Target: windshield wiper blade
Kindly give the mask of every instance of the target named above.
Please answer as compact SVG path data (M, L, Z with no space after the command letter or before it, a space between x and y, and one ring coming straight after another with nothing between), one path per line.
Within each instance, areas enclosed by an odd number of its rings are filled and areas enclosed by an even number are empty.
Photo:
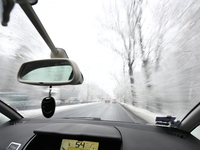
M95 117L66 117L63 119L88 119L101 121L101 118Z

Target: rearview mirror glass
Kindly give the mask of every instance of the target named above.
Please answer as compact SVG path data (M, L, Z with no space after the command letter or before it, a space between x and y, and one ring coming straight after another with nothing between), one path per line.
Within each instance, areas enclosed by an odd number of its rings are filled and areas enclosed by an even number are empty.
M70 80L70 76L72 76L72 66L68 64L60 64L56 66L42 66L31 71L27 73L27 69L28 71L30 67L33 68L38 67L38 64L32 64L32 66L28 65L26 65L22 73L22 77L21 78L22 80L33 81L41 81L45 82L45 81L49 82L56 81L68 81Z
M18 78L19 82L30 84L39 85L57 85L76 84L80 84L83 82L83 78L81 73L76 63L68 59L62 59L58 58L56 59L51 59L41 60L24 63L21 67L18 74Z

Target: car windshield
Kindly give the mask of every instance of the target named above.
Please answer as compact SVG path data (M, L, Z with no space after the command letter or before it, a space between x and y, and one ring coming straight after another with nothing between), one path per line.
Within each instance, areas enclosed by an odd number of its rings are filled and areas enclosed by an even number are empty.
M200 69L199 62L200 58L199 43L200 38L199 25L199 12L200 2L191 0L187 1L178 0L176 1L171 1L125 0L70 0L39 0L33 8L38 16L56 47L65 49L68 56L77 63L84 77L84 82L80 85L53 86L51 90L51 96L56 100L56 109L53 118L99 118L104 120L143 123L154 122L156 116L165 116L169 115L177 117L180 121L199 101L200 77ZM44 59L50 58L50 50L31 22L18 4L16 4L11 12L10 19L7 27L0 26L0 71L0 99L12 107L25 117L43 118L41 110L41 103L44 97L48 97L50 89L48 86L37 86L24 84L17 82L17 73L22 63L33 60Z

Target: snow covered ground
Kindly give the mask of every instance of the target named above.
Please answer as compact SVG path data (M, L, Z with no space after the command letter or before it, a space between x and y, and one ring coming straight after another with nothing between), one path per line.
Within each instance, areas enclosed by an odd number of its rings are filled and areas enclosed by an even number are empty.
M130 105L132 104L120 103L123 107L127 109L131 112L147 121L150 124L155 124L155 118L158 116L163 116L160 114L156 114L142 108L137 107ZM25 117L29 117L33 118L38 117L42 117L43 115L42 116L42 111L39 107L39 109L27 110L22 110L18 112L23 115ZM61 106L57 106L55 112L56 113L58 113L64 110L68 110L84 106L85 105L93 105L97 103L88 103L86 104L69 105Z
M149 124L155 124L155 118L159 116L164 116L160 114L153 113L145 109L133 106L134 105L119 102L119 103L131 112L147 121Z
M42 111L40 108L39 109L27 110L23 110L19 111L20 114L26 118L27 117L35 118L38 117L43 116ZM56 113L60 112L64 110L68 110L76 108L81 107L84 105L93 105L97 103L87 103L85 104L81 104L71 105L57 106L56 107L55 113Z

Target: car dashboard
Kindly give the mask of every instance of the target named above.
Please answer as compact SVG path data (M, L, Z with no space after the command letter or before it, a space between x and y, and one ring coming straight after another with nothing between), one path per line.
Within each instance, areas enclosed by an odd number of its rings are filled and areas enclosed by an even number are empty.
M199 149L200 141L194 137L189 133L181 131L175 128L162 127L158 126L150 125L142 125L133 123L125 122L106 121L102 121L82 119L43 119L21 119L17 121L12 121L8 123L3 125L0 130L0 149L15 150L68 150L127 150L148 150L155 150L159 149L166 150L172 149L191 150ZM15 145L19 143L19 146Z
M47 150L45 149L51 150L62 149L62 150L70 148L74 150L79 150L81 147L81 150L98 150L111 149L120 150L121 148L121 136L117 129L111 126L101 126L97 125L81 124L68 123L66 124L55 124L51 125L38 129L34 131L35 135L25 149L30 150L35 150L33 149L42 150Z

